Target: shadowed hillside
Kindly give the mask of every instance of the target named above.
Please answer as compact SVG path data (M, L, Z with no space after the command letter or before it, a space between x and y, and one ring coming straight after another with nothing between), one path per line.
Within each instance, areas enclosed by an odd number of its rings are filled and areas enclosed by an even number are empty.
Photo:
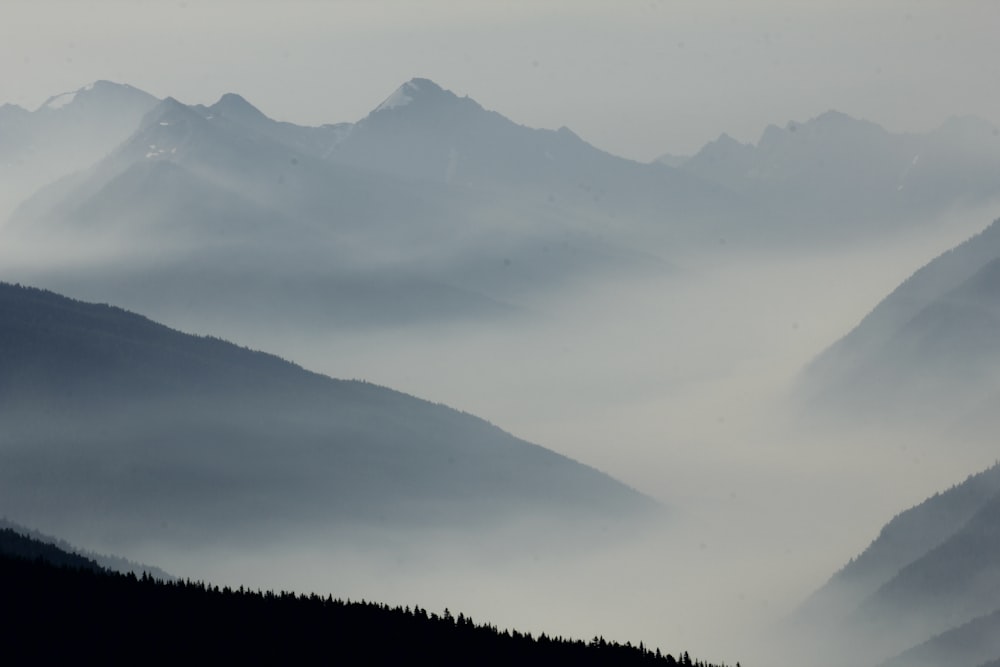
M334 525L393 526L416 535L429 528L475 527L478 531L529 518L557 539L573 534L618 530L656 507L654 502L600 472L508 434L478 418L364 382L336 380L311 373L271 355L240 348L217 339L189 336L111 306L82 303L36 289L0 284L0 409L6 426L0 438L0 506L20 519L75 539L78 530L124 541L163 539L170 541L254 539L327 530Z

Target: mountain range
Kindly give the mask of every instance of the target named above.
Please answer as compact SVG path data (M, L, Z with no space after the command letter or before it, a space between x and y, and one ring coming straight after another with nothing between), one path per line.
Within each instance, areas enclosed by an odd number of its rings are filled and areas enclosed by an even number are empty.
M36 111L0 106L0 243L3 277L46 289L0 282L0 506L19 521L97 548L127 552L140 545L253 547L316 540L326 545L371 540L390 552L406 542L455 535L501 549L506 529L525 529L551 546L599 545L644 530L662 507L602 472L507 433L479 418L371 383L325 377L268 354L171 328L179 325L240 341L245 332L280 331L321 336L432 324L516 322L572 295L586 302L591 287L623 276L659 289L684 265L707 266L726 253L775 255L903 237L957 211L991 205L1000 195L1000 131L977 118L956 118L925 134L898 134L837 112L766 129L756 145L722 136L692 156L640 164L601 151L570 131L527 128L426 79L411 79L359 121L306 127L271 119L234 92L209 105L190 105L105 81L51 98ZM819 413L981 434L1000 425L1000 219L982 233L930 262L885 298L858 326L809 365L796 388L802 404ZM888 666L983 664L997 657L991 641L1000 624L1000 572L995 561L1000 475L994 467L891 520L876 540L805 604L794 622L822 646L856 645Z
M793 220L799 231L831 241L844 241L912 225L926 218L947 214L964 205L995 200L1000 182L1000 130L976 117L953 117L936 129L923 134L897 134L869 121L856 119L834 110L804 122L789 121L784 127L768 125L756 144L742 144L724 133L690 158L668 160L678 168L741 194L778 217Z
M61 171L54 183L17 186L22 200L1 231L5 245L30 258L6 278L46 287L77 298L103 300L234 337L239 327L282 321L340 327L396 326L415 322L507 317L533 308L539 294L585 285L610 274L669 276L677 260L712 254L721 244L769 251L861 241L919 224L955 207L982 205L1000 195L1000 141L987 123L959 118L926 135L895 135L871 123L832 112L803 123L769 127L755 147L722 137L676 167L627 161L597 149L567 129L547 130L525 127L422 78L406 82L358 122L305 127L270 119L240 96L229 92L210 107L156 99L128 86L104 82L55 98L35 112L5 107L0 133L20 122L46 140L37 160ZM14 169L25 149L13 142L1 157ZM69 245L73 252L51 261L46 256Z

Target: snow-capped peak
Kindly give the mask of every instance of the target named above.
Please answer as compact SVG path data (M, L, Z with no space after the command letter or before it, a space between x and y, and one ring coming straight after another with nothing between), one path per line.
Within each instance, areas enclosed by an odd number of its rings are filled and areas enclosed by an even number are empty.
M375 112L383 111L405 106L413 101L413 95L419 92L419 86L414 79L405 83L397 89L375 109Z
M41 109L57 110L73 102L80 90L59 94L49 98L41 107Z
M42 104L38 110L58 110L68 106L78 100L81 96L86 97L96 89L99 94L104 96L111 95L121 96L122 94L135 95L152 98L145 93L126 84L118 84L104 80L98 80L74 91L62 93L51 97Z

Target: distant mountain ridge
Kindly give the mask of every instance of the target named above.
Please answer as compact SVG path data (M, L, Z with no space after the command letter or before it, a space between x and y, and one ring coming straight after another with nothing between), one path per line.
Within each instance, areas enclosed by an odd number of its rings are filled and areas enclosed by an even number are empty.
M226 92L214 105L192 107L206 117L224 117L250 134L267 138L300 153L388 176L504 194L596 215L595 221L632 218L648 223L650 217L667 218L675 229L667 238L696 238L700 226L744 243L755 238L743 235L743 225L719 225L727 218L757 221L757 234L773 240L801 235L850 238L865 232L860 223L892 226L906 220L938 214L955 206L995 200L1000 193L1000 130L980 119L954 116L936 130L923 134L892 134L874 123L831 110L810 120L766 127L757 144L741 144L724 134L689 158L672 158L648 165L617 158L591 146L567 129L547 130L525 128L465 97L461 98L425 77L407 80L362 120L309 127L271 120L238 94ZM103 150L87 149L79 161L67 166L67 151L57 152L62 176L111 151L158 100L130 86L99 81L72 92L55 95L33 113L11 105L0 106L0 159L5 155L4 142L24 137L25 146L46 134L54 150L63 145L103 145ZM45 125L46 133L23 129Z
M305 317L347 327L507 315L520 309L522 296L609 271L665 271L669 263L628 234L608 235L609 224L636 230L635 224L546 198L551 186L591 205L602 189L560 172L580 162L570 155L554 172L559 182L526 180L534 166L517 161L532 155L542 161L545 142L566 142L601 170L608 164L621 173L620 184L634 189L633 171L643 172L652 193L668 182L661 170L614 158L585 144L574 136L520 127L436 87L431 99L375 112L357 125L305 128L269 120L241 97L229 94L210 107L188 106L168 97L146 113L135 132L95 165L38 191L14 212L4 231L30 253L45 253L53 238L73 239L84 259L92 248L101 258L82 281L78 271L66 280L61 266L28 265L14 279L56 289L81 298L107 298L169 318L181 298L193 316L249 325ZM471 190L440 179L417 178L434 172L427 163L451 151L426 131L439 109L457 107L462 122L441 131L458 135L465 176L482 167L488 177ZM360 159L378 152L375 143L399 158L412 157L410 170L394 168L395 158L376 168ZM274 296L256 300L250 313L236 284L261 284L258 292ZM661 225L648 225L641 235L662 234ZM516 158L496 168L498 154ZM535 193L525 200L523 187ZM413 142L429 144L418 151Z
M677 167L754 199L780 216L797 219L804 228L824 232L831 238L848 238L859 233L861 227L876 224L885 230L943 214L957 207L973 203L995 202L1000 194L1000 130L977 118L951 118L939 128L924 134L895 134L870 121L858 120L838 111L829 111L805 122L789 122L783 127L767 126L756 144L743 144L724 134L684 161L673 160Z

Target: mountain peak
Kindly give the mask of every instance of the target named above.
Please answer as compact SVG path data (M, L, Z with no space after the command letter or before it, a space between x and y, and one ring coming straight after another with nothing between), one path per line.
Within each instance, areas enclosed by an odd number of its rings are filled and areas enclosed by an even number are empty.
M719 136L713 143L719 146L743 147L745 145L737 140L727 133L723 132Z
M18 105L9 103L0 104L0 114L16 114L20 115L29 114L30 112L26 109Z
M422 78L413 78L400 86L375 109L373 113L404 107L419 99L422 100L446 95L450 97L456 97L453 93L442 88L430 79Z
M125 97L153 101L152 96L128 84L121 84L105 80L98 80L76 90L58 94L48 98L36 111L56 111L68 106L77 104L84 100L95 98L118 98Z
M241 96L235 93L226 93L213 105L209 109L212 113L216 113L237 120L257 120L267 117L261 111Z
M731 156L740 153L752 152L753 148L752 144L745 144L737 140L727 133L721 133L717 139L706 144L698 153L695 157L700 157L710 156L712 160L717 160L725 156Z
M74 102L78 95L91 89L96 85L92 83L85 87L74 91L61 93L50 97L38 108L38 111L48 110L52 111L60 109Z
M805 122L789 121L785 129L792 133L798 132L799 137L824 135L830 137L851 136L872 138L878 136L884 136L889 133L880 125L871 121L858 118L836 110L829 110Z
M183 122L198 122L203 121L203 117L193 109L174 98L168 96L159 102L144 115L139 125L140 131L157 126L168 126Z
M845 123L854 122L857 120L845 113L835 110L829 110L817 116L813 120L814 122L821 123Z
M191 112L190 108L175 98L170 96L168 96L159 102L151 111L151 113L164 113L174 111L186 111Z

